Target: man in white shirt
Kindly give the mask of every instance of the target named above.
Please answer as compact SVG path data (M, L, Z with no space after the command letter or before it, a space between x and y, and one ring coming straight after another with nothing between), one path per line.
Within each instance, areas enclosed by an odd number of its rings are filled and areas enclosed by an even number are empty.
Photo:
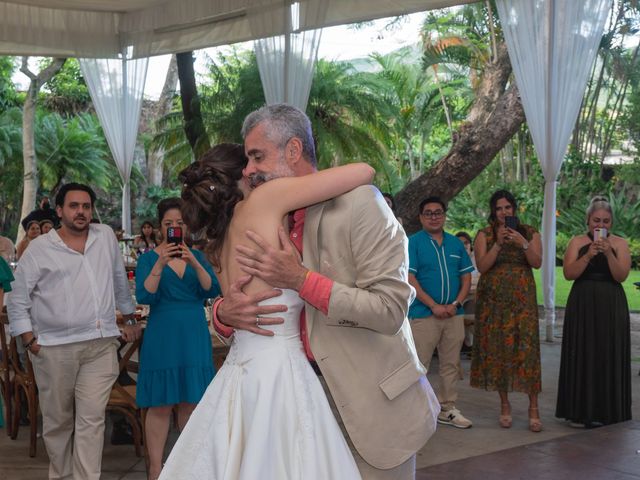
M86 185L72 183L63 186L56 197L56 211L61 220L61 228L34 240L19 262L7 307L12 336L20 335L32 361L39 392L39 402L43 417L43 438L50 460L49 479L96 480L100 478L106 404L113 384L118 374L117 349L120 332L116 324L116 304L124 316L126 324L121 335L127 342L136 339L141 334L133 318L134 309L122 257L112 230L106 225L90 224L96 194Z

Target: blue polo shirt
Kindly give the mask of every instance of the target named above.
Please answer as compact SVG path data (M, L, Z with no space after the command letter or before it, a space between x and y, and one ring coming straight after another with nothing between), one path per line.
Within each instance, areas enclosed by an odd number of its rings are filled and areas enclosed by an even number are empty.
M409 237L409 273L413 274L424 291L439 304L450 304L455 301L461 287L461 276L475 270L462 242L456 236L443 232L442 246L425 231L421 231ZM432 310L416 298L410 307L408 318L425 318L432 315ZM458 308L458 314L463 314L463 308Z

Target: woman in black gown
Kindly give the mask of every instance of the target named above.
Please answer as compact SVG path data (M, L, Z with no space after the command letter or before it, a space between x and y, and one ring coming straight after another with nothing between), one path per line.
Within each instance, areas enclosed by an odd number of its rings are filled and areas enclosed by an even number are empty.
M575 280L568 299L565 313L556 416L570 421L572 426L596 427L631 419L630 323L627 300L621 284L628 276L631 265L629 247L624 239L609 232L613 224L612 208L604 197L595 197L587 210L587 234L576 236L570 241L564 259L563 267L565 278Z

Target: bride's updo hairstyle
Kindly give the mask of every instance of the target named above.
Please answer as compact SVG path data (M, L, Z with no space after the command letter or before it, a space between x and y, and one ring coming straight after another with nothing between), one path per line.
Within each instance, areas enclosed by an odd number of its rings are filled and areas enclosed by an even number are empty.
M595 211L600 210L604 210L608 212L611 216L611 221L612 225L614 220L612 208L606 197L602 196L594 196L591 200L589 205L586 211L586 223L588 224L591 216Z
M220 251L236 204L243 199L243 194L238 185L242 177L242 172L247 163L243 146L239 144L223 143L215 146L205 153L201 158L179 173L179 180L183 185L181 197L184 201L182 212L183 221L187 224L191 232L201 237L206 236L208 242L205 251L214 266L220 268Z

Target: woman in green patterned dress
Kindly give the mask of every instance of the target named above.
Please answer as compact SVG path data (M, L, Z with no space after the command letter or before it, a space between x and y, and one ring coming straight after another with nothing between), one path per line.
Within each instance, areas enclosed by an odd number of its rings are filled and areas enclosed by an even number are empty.
M481 274L476 294L476 317L470 379L471 386L499 392L501 404L500 427L510 428L512 423L511 408L507 392L515 391L529 394L529 429L535 433L542 430L538 409L537 396L541 389L541 373L536 290L531 268L539 268L542 260L540 234L532 227L518 222L515 216L517 204L513 195L504 189L494 192L490 200L490 225L478 232L474 246L477 269Z

